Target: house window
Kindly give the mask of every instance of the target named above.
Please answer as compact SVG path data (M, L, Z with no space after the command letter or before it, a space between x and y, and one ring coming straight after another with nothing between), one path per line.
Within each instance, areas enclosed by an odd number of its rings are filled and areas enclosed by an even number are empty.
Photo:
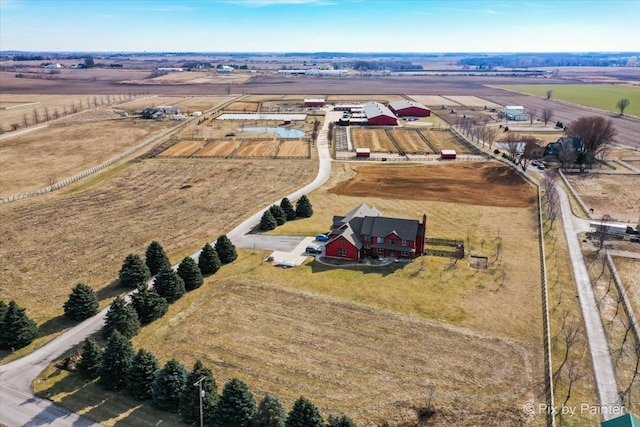
M392 245L395 245L396 244L396 240L394 239L390 239L390 242L388 242Z
M347 253L346 249L338 249L337 254L338 252L338 256L343 256L343 257L347 255Z
M370 249L370 245L369 244L365 244L364 247L366 249Z
M369 242L371 240L371 236L369 235L365 235L364 237L364 241L367 242Z
M384 242L384 237L378 237L377 236L376 241L378 244L383 244Z
M408 246L409 244L407 240L402 240L402 246Z
M380 248L378 248L377 251L378 254L384 254L384 249Z
M409 255L410 254L406 251L402 251L401 254L401 256L405 257Z

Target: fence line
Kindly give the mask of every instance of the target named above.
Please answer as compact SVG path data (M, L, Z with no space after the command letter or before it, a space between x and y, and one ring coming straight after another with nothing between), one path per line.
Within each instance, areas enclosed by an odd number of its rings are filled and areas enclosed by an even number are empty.
M626 313L636 338L636 342L640 342L640 332L639 328L638 323L635 317L634 312L623 284L617 272L617 270L610 254L607 250L606 253L606 262L612 276L616 285L618 293L622 298L623 307Z
M577 202L579 206L588 218L591 219L592 217L589 211L584 203L577 193L575 191L566 178L562 170L563 169L558 169L558 172L564 184L569 190L572 196Z

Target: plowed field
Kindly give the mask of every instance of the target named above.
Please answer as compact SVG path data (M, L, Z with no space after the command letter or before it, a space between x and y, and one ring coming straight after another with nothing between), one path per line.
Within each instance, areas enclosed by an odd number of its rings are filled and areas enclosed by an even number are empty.
M351 136L354 148L370 148L372 152L396 152L398 151L384 129L351 128Z
M204 146L205 142L203 141L180 141L160 154L160 156L174 156L178 157L187 156L194 154L197 150Z
M274 156L276 149L278 145L278 141L274 140L267 140L263 141L243 141L234 154L234 157L255 157Z
M395 140L403 151L407 153L428 153L432 152L432 151L420 136L416 130L393 130L392 135Z
M297 140L285 140L280 143L278 154L278 157L309 157L310 151L309 143L305 141Z
M197 156L212 156L216 157L220 156L224 157L229 155L235 150L239 143L237 141L229 140L222 140L220 141L216 141L210 142L202 149L198 151Z

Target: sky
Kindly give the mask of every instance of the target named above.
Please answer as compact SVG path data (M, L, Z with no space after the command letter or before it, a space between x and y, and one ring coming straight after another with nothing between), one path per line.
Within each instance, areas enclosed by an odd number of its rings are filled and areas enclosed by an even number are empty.
M551 52L640 51L640 0L395 0L84 0L0 0L0 50L79 52L393 52Z

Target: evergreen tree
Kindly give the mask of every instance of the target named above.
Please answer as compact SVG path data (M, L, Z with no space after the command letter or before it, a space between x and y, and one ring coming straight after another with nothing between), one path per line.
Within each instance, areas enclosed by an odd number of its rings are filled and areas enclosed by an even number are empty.
M305 194L296 202L296 213L297 217L307 218L313 216L313 209L311 204L309 200Z
M8 310L8 306L6 302L4 300L0 300L0 324L1 326L4 316Z
M170 412L177 412L179 408L180 397L186 386L187 372L183 365L175 359L171 359L164 366L157 374L153 384L152 399L154 405L160 409Z
M189 257L185 257L182 261L178 267L177 274L183 279L185 286L186 291L190 291L199 288L203 283L203 278L200 269L193 258Z
M256 406L254 398L245 383L238 379L234 378L226 384L219 399L212 417L211 427L250 427L256 412Z
M82 348L81 355L82 357L77 366L78 371L83 378L92 380L96 378L100 375L102 360L103 350L94 339L88 338L84 343Z
M38 328L35 322L27 316L26 309L19 306L13 300L2 310L6 310L4 315L0 324L0 348L5 349L18 349L29 345L35 338L38 332Z
M222 264L227 264L233 262L237 257L236 248L228 238L226 235L221 235L217 240L215 244L215 249L217 253Z
M218 271L222 264L219 257L217 252L211 244L207 243L203 248L199 257L198 265L203 275L213 274Z
M75 286L64 305L64 310L65 316L73 320L81 321L93 316L98 312L99 303L97 295L91 287L85 284L81 283Z
M295 220L297 216L294 208L288 198L283 198L281 201L280 206L286 214L286 218L288 221Z
M285 427L286 414L278 398L272 397L267 394L262 400L259 405L254 420L254 427Z
M121 285L126 287L135 288L146 285L146 284L150 277L150 273L148 268L138 255L133 254L129 254L124 261L119 274L119 280Z
M120 390L126 386L127 375L132 363L134 356L134 352L133 347L129 339L121 334L116 330L111 335L107 343L107 346L103 354L100 372L100 383L106 390Z
M287 216L285 212L280 206L276 205L272 205L269 209L269 210L275 219L277 223L277 225L283 225L287 220Z
M116 330L126 338L129 339L138 334L140 327L140 323L135 309L120 296L118 296L111 305L106 315L105 322L103 329L103 336L107 338Z
M357 425L350 419L344 415L340 415L342 416L329 416L327 427L357 427Z
M186 293L184 282L172 268L163 267L156 276L153 284L153 288L160 296L165 298L170 304L176 301Z
M182 421L188 424L195 424L199 423L200 417L200 396L199 398L200 387L193 385L204 377L201 384L202 390L205 394L202 398L203 418L203 422L208 425L210 422L211 415L216 406L217 398L217 386L216 381L212 372L209 368L205 367L199 359L189 374L186 381L186 386L180 398L180 417Z
M139 320L142 325L145 325L163 316L168 311L168 303L166 299L153 290L146 287L142 287L130 296L131 304L136 312Z
M170 261L166 253L161 245L157 241L153 241L146 249L146 264L152 276L156 275L162 267L171 267Z
M129 369L127 377L127 389L134 398L141 400L149 399L152 394L154 380L159 369L159 365L158 361L152 353L141 348L136 354Z
M309 400L304 397L300 397L294 404L292 409L289 413L284 427L324 427L324 422L316 406L312 404Z
M272 214L270 210L266 210L263 214L259 225L260 230L266 231L275 229L278 225L276 220Z

